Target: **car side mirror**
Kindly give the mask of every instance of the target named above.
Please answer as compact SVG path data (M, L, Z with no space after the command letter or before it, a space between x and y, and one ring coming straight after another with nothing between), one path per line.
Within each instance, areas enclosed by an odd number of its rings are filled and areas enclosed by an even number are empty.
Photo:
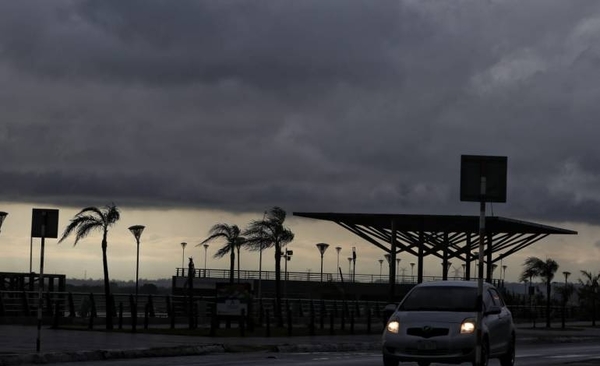
M388 320L393 314L396 310L397 306L397 304L389 304L385 306L383 310L383 317L384 322L387 322Z
M500 314L502 309L498 306L492 305L492 307L491 305L487 311L486 310L484 315L496 315Z

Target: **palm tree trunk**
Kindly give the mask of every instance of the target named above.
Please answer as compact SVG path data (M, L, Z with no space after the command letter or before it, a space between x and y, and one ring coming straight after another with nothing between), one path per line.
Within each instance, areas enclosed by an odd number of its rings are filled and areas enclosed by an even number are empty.
M231 246L230 251L230 284L232 284L234 283L235 263L235 247L233 246Z
M551 303L551 283L548 278L547 281L547 290L546 309L546 327L549 328L551 327L550 305Z
M281 265L280 261L281 257L281 249L280 245L277 241L275 244L275 274L276 296L276 308L275 310L278 322L279 322L279 326L283 326L283 322L281 302L282 302L281 295Z
M239 245L237 245L237 282L240 283L240 250L241 246Z
M112 303L110 293L110 286L108 266L107 255L107 238L106 240L107 233L105 229L103 236L102 243L102 252L103 266L105 298L106 306L106 330L113 330L112 317Z

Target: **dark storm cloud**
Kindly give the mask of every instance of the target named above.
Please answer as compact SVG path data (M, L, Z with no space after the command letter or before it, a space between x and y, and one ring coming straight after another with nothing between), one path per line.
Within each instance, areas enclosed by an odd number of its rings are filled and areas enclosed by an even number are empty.
M83 77L107 79L117 83L138 82L155 84L212 83L225 79L239 79L246 83L267 87L275 87L332 81L370 81L397 77L393 59L388 56L389 46L397 42L399 5L394 1L383 1L378 4L361 1L307 1L299 2L255 1L212 2L208 1L100 1L63 2L56 6L45 6L41 9L28 9L43 20L32 27L26 17L11 21L12 25L28 31L15 33L13 28L4 41L4 52L12 64L29 72L60 77ZM22 6L9 5L27 13Z
M114 201L120 204L190 206L238 210L260 210L278 204L290 210L440 213L475 213L474 205L458 202L460 154L508 155L509 159L509 203L494 205L494 214L536 220L599 222L600 176L597 117L600 113L600 93L595 76L600 66L600 5L595 1L415 1L145 1L76 1L28 2L0 1L0 107L1 199L18 201L49 200L69 205Z

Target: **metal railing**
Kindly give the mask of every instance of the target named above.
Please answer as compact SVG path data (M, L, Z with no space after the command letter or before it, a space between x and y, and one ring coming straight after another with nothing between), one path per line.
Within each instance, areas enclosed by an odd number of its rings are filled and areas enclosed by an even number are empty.
M329 273L323 272L323 282L336 282L357 283L389 283L389 276L384 274L380 275L370 274L356 274L352 277L344 273L342 277L335 273ZM275 271L239 270L235 269L233 278L247 281L248 280L275 280L276 276ZM287 272L281 271L281 280L296 281L321 282L321 276L320 272L295 272L289 271ZM198 278L227 279L230 277L230 271L226 269L195 269L193 277ZM401 284L413 284L417 283L417 275L396 275L396 283ZM188 268L176 268L176 277L188 277L189 273ZM423 276L423 280L427 282L431 281L442 280L443 276ZM463 280L463 276L448 276L447 280Z

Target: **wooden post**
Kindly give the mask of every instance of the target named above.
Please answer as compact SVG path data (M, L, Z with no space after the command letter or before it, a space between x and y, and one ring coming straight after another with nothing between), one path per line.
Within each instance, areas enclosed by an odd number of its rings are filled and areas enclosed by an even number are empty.
M330 312L330 335L334 335L335 333L335 328L334 323L335 325L335 319L334 312Z
M123 302L119 302L119 308L118 325L118 329L121 330L122 330L123 326Z
M323 330L324 328L324 321L326 314L326 310L325 303L324 299L321 299L320 316L320 330Z
M372 312L370 307L368 306L367 305L365 312L366 310L367 322L367 334L369 334L371 333L372 323Z
M144 329L148 329L149 320L149 316L150 308L149 303L147 303L145 304L144 315Z
M75 309L73 297L71 292L69 292L68 295L69 316L70 317L75 317Z
M246 314L245 309L241 309L241 314L239 318L239 325L240 335L241 337L245 337L245 322Z
M56 330L59 326L60 312L60 305L59 301L56 301L55 304L54 309L55 307L54 314L53 324L52 328Z
M137 305L135 301L134 297L131 293L129 299L130 304L131 324L131 329L134 334L137 330Z
M265 317L266 319L266 337L270 337L271 334L270 329L270 316L269 311L267 308Z
M155 310L153 300L153 298L151 294L149 294L148 297L148 306L149 316L153 318L157 315L155 315Z
M289 305L288 303L287 312L287 320L288 336L292 337L292 315L290 307L289 309Z

